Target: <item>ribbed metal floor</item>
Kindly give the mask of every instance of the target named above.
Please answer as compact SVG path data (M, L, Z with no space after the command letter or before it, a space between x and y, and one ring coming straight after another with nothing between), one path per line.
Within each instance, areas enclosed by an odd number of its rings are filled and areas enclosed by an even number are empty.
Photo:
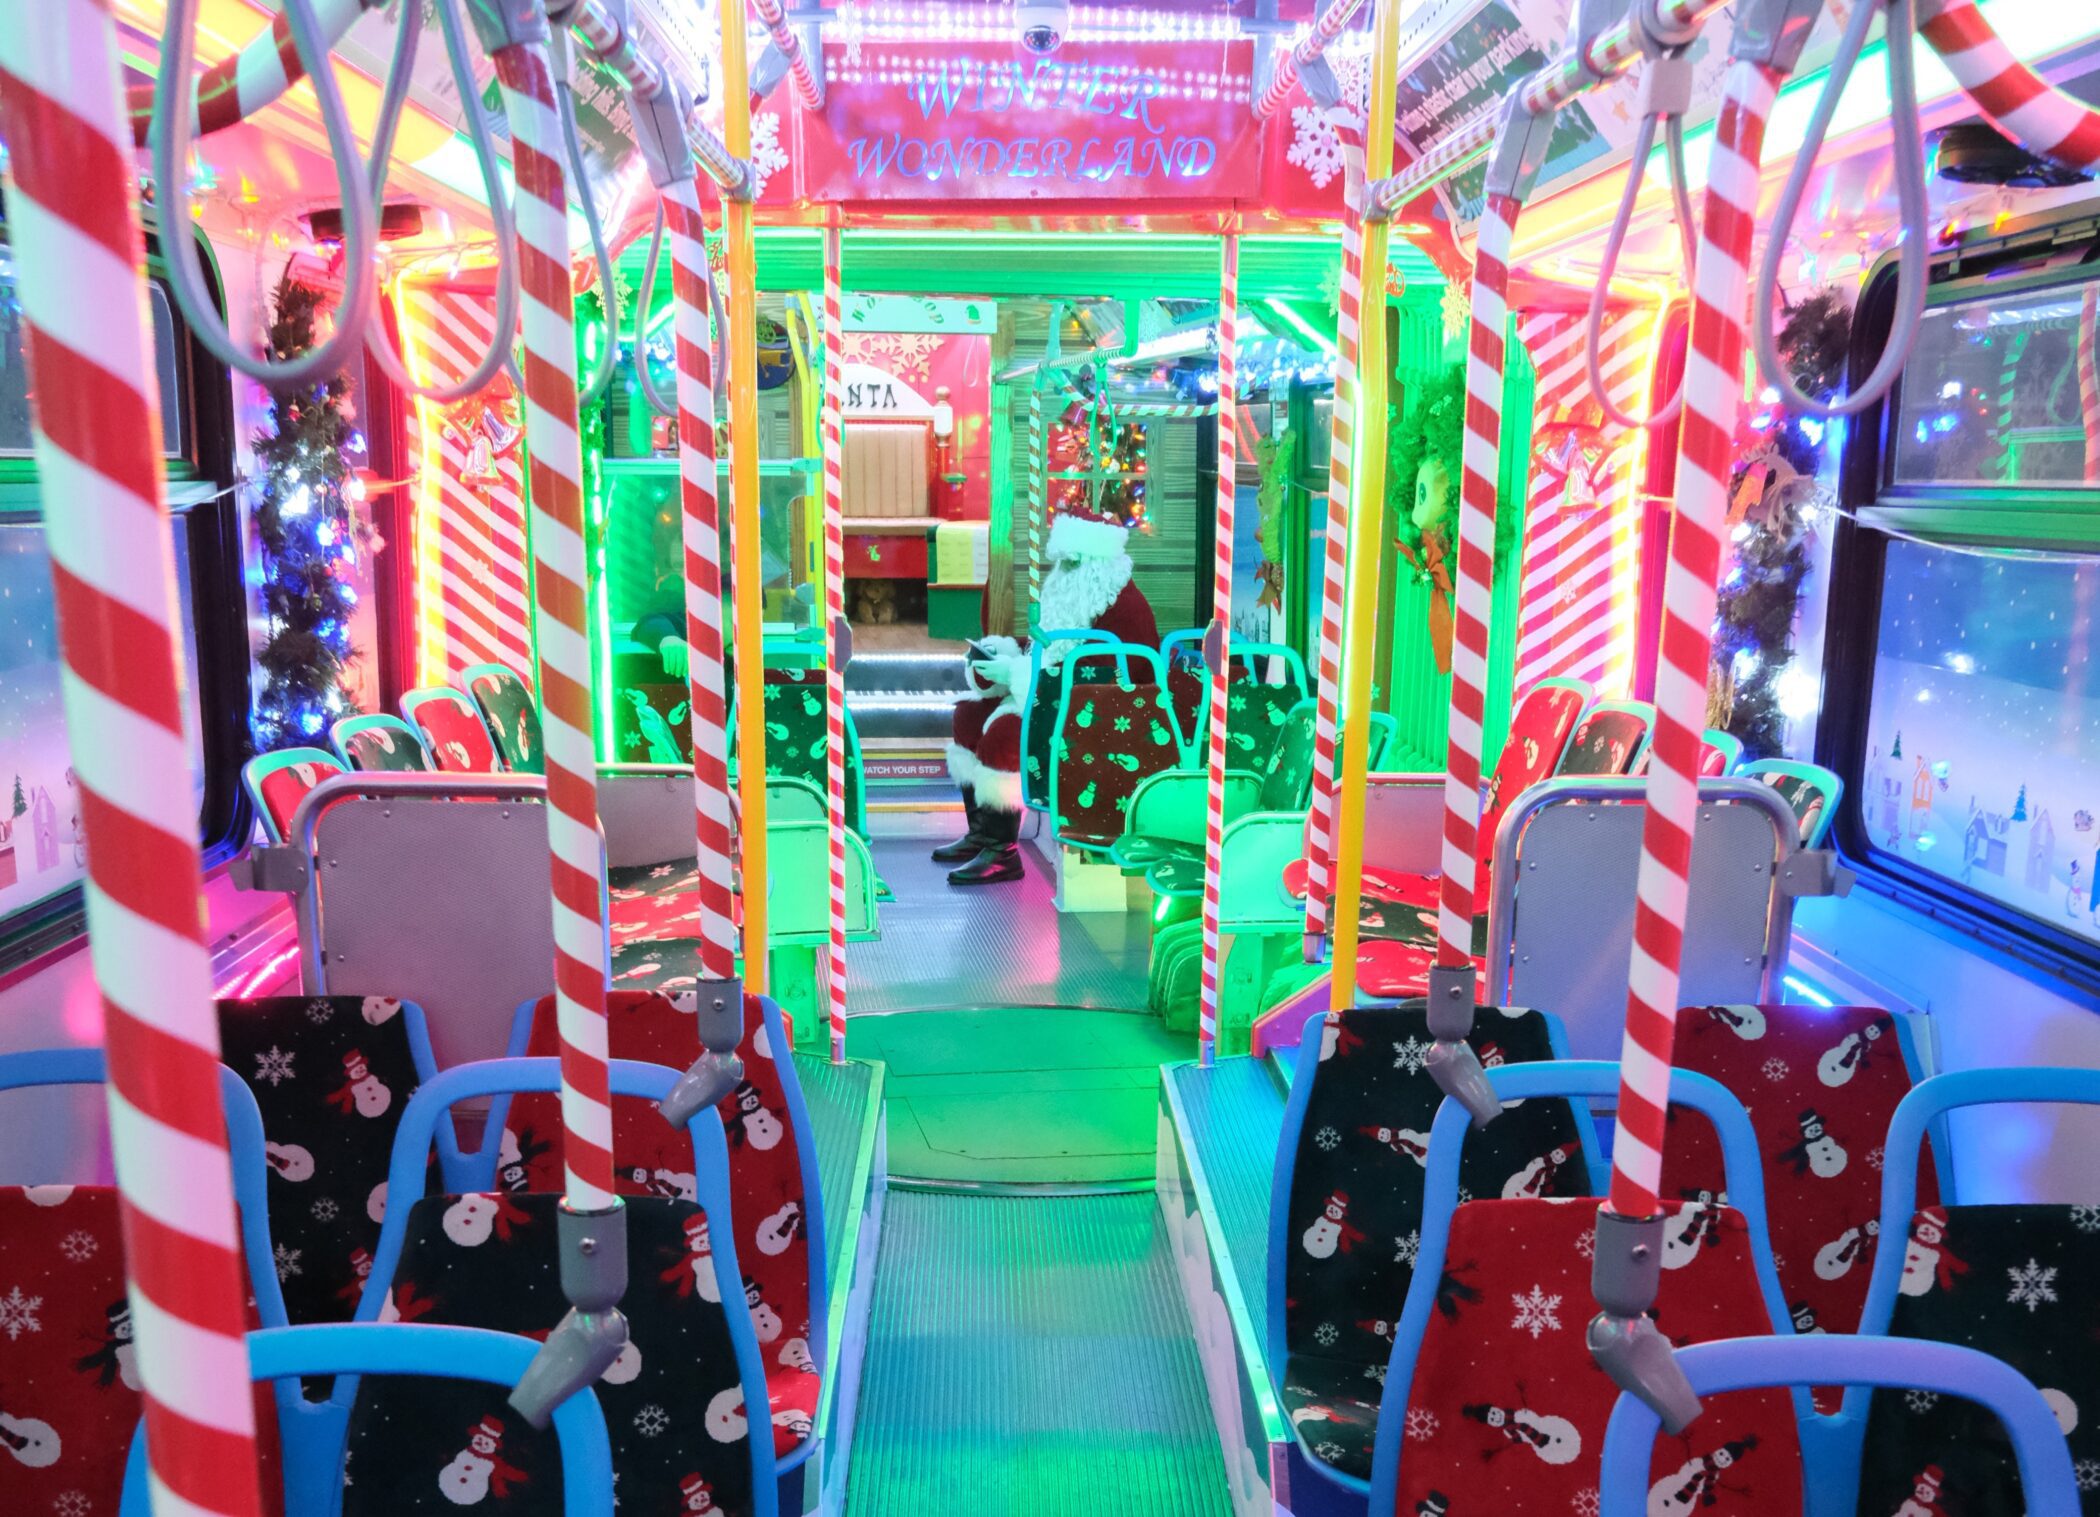
M1269 1061L1240 1056L1218 1060L1209 1071L1190 1064L1167 1072L1182 1106L1190 1142L1208 1180L1222 1231L1242 1288L1257 1344L1267 1341L1267 1243L1273 1172L1286 1098Z
M828 1059L797 1053L794 1061L810 1116L816 1146L830 1268L835 1279L837 1259L845 1241L845 1219L852 1202L851 1183L872 1090L874 1070L864 1062L834 1065Z
M876 870L894 889L895 899L880 908L881 938L849 948L849 1014L964 1007L1038 1005L1137 1010L1145 1008L1149 926L1141 913L1057 913L1051 883L1033 850L1023 848L1029 876L1021 882L966 888L951 887L944 878L950 867L931 863L926 841L877 838L870 846ZM964 819L958 813L948 818L951 832L960 833Z
M1166 1237L1151 1193L1081 1197L974 1196L894 1190L888 1198L847 1502L849 1517L1103 1517L1220 1517L1229 1510L1221 1456Z

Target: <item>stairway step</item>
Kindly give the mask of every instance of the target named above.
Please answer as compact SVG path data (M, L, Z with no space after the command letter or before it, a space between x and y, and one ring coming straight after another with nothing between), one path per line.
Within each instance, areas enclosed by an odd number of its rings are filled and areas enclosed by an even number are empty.
M863 691L888 693L909 692L964 694L968 688L962 659L954 653L869 653L856 655L846 669L846 685L849 695Z

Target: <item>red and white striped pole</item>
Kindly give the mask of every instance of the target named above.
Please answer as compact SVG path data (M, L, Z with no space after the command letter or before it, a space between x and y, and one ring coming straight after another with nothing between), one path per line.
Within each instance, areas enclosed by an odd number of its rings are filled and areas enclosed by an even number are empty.
M1028 424L1029 448L1027 562L1028 601L1018 621L1017 634L1024 635L1040 601L1042 582L1042 537L1047 485L1047 448L1040 374L1031 377ZM1053 336L1056 315L1053 309Z
M519 262L522 280L526 438L530 455L531 537L546 765L556 953L555 970L567 1204L576 1213L603 1213L615 1205L606 1021L607 950L602 912L603 866L593 743L573 297L568 249L565 161L547 44L531 40L498 47L492 56L512 130Z
M846 1028L846 933L847 925L845 797L844 570L842 511L843 406L844 384L841 229L833 224L826 229L824 244L824 340L821 444L824 475L823 525L824 529L827 724L826 793L829 864L829 926L827 968L828 1020L833 1061L844 1061Z
M1280 109L1298 83L1301 69L1321 56L1361 7L1362 0L1331 0L1304 39L1278 57L1271 83L1254 104L1256 120L1265 120Z
M281 9L268 26L235 54L203 70L196 78L191 97L191 118L194 134L201 137L239 123L276 101L306 76L292 37L289 15ZM312 0L323 44L332 48L368 7L368 0ZM125 95L133 144L143 147L149 138L156 85L144 84L129 87Z
M2007 135L2026 148L2072 168L2089 171L2100 169L2100 111L2048 84L2021 62L1995 33L1972 0L1922 0L1919 30L1941 57L1965 93Z
M1336 771L1343 615L1357 423L1357 374L1360 347L1366 171L1362 127L1352 119L1335 119L1344 157L1344 227L1337 299L1337 351L1331 415L1330 454L1315 680L1315 726L1314 765L1308 816L1307 941L1312 946L1325 934L1333 854L1334 783Z
M1112 405L1113 416L1117 422L1128 420L1157 420L1198 419L1217 413L1218 407L1211 403L1185 402L1119 402Z
M701 204L696 182L689 177L664 188L662 199L672 264L685 575L685 616L695 799L700 924L699 953L702 980L725 982L735 979L738 943L735 919L722 605L721 541L709 269Z
M1216 335L1218 353L1216 423L1216 522L1214 541L1212 622L1205 648L1209 687L1207 793L1199 1036L1200 1061L1207 1067L1214 1061L1218 1032L1222 846L1228 749L1227 742L1237 458L1236 417L1236 338L1239 235L1228 229L1221 241L1221 273Z
M133 138L122 102L117 33L101 0L67 0L0 28L0 133L10 145L9 221L32 370L36 457L52 508L44 523L54 582L67 730L88 853L86 905L92 963L102 1004L112 1145L147 1434L149 1500L155 1512L257 1517L261 1510L246 1343L246 1290L219 1081L217 1032L176 635L179 616L159 455L159 401L143 285L143 242L134 206Z
M822 83L815 73L799 36L788 20L779 0L752 0L752 6L788 65L789 77L797 99L806 110L817 111L824 107L824 91Z

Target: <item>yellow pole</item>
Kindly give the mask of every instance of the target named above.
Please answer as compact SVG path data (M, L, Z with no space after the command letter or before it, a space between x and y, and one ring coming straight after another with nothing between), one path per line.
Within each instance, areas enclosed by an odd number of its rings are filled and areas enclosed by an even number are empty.
M1388 359L1385 322L1388 224L1382 218L1365 224L1362 248L1361 336L1359 346L1356 496L1350 516L1343 671L1341 772L1337 784L1336 869L1330 1008L1346 1009L1355 1003L1372 666L1380 592L1379 568L1386 474ZM1391 174L1395 123L1400 0L1375 0L1371 81L1366 140L1367 179L1375 181Z
M757 404L755 255L751 204L732 197L726 201L725 234L728 271L728 368L732 519L732 585L738 733L744 968L746 990L765 995L768 987L766 785ZM721 7L725 145L734 158L748 160L750 153L749 73L744 0L730 0Z

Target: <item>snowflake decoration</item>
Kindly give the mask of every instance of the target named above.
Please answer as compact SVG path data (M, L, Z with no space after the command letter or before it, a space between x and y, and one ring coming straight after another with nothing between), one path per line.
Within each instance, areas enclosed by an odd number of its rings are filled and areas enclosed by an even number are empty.
M1330 1152L1340 1144L1341 1136L1337 1129L1326 1125L1317 1131L1314 1138L1315 1143L1321 1150Z
M295 1053L285 1051L274 1045L266 1051L256 1055L255 1079L269 1084L274 1088L286 1080L294 1078L294 1065Z
M1286 153L1287 161L1304 168L1314 187L1323 189L1345 170L1346 154L1339 133L1322 108L1308 105L1294 107L1291 112L1293 139Z
M1575 1517L1596 1517L1600 1510L1601 1500L1599 1490L1592 1488L1586 1488L1576 1492L1572 1498L1571 1507Z
M1468 281L1454 280L1446 285L1440 304L1440 313L1443 330L1448 337L1457 337L1466 330L1470 323L1470 285Z
M752 117L750 123L750 150L749 159L752 175L752 198L756 200L762 197L772 174L786 168L790 162L780 143L781 119L777 113L765 112Z
M1913 1388L1905 1392L1904 1400L1908 1410L1915 1414L1922 1414L1928 1412L1937 1404L1939 1397L1938 1393L1923 1389Z
M1338 1340L1339 1334L1335 1326L1331 1323L1322 1322L1316 1329L1314 1335L1317 1343L1324 1347L1330 1347Z
M327 998L315 998L307 1003L303 1010L305 1017L315 1025L323 1025L332 1019L334 1012L333 1004Z
M2084 1459L2076 1462L2074 1471L2077 1487L2082 1492L2089 1492L2100 1489L2100 1459Z
M2100 1205L2076 1205L2070 1208L2069 1218L2076 1231L2084 1233L2100 1231Z
M1374 1381L1383 1387L1386 1380L1387 1367L1384 1363L1375 1362L1364 1365L1364 1378Z
M1435 1436L1439 1429L1439 1420L1436 1414L1424 1407L1409 1407L1405 1417L1402 1433L1407 1440L1424 1441Z
M1395 1241L1396 1249L1395 1262L1413 1265L1419 1256L1420 1244L1420 1230L1414 1230L1404 1236L1396 1236Z
M92 1258L99 1250L99 1242L93 1235L83 1230L76 1230L64 1236L58 1245L60 1254L69 1262L80 1263Z
M1129 732L1132 727L1132 719L1128 716L1118 716L1115 720L1115 730L1119 732Z
M6 1296L0 1296L0 1330L5 1332L10 1342L16 1341L22 1334L40 1332L42 1328L39 1313L43 1305L42 1296L26 1296L19 1286L14 1286Z
M1878 1172L1884 1167L1885 1159L1885 1151L1883 1147L1875 1146L1865 1156L1865 1161L1869 1168ZM2096 1216L2095 1225L2100 1227L2100 1208L2095 1208Z
M1775 1083L1783 1080L1787 1077L1790 1067L1785 1060L1775 1057L1765 1061L1762 1067L1762 1073L1767 1080Z
M339 1215L339 1205L333 1198L323 1196L316 1199L310 1207L310 1212L314 1219L324 1223L334 1220Z
M302 1264L303 1250L291 1248L279 1242L274 1249L274 1260L276 1272L281 1282L303 1274Z
M646 1437L653 1438L661 1435L669 1427L669 1416L659 1404L651 1403L641 1407L633 1417L632 1423L637 1432Z
M1470 1203L1474 1198L1468 1187L1460 1186L1457 1192L1457 1199L1460 1204Z
M1331 1441L1324 1441L1315 1447L1315 1452L1321 1460L1331 1465L1336 1463L1343 1457L1344 1451L1341 1446Z
M2007 1272L2012 1282L2012 1288L2007 1298L2009 1304L2026 1306L2031 1313L2041 1304L2057 1302L2059 1298L2052 1284L2059 1271L2057 1267L2041 1267L2037 1260L2031 1258L2026 1266L2009 1268Z
M1563 1299L1560 1294L1547 1295L1536 1283L1528 1294L1511 1293L1515 1314L1511 1326L1517 1330L1528 1331L1536 1342L1547 1329L1558 1330L1562 1324L1557 1314Z
M1403 1070L1410 1074L1420 1073L1426 1067L1426 1058L1434 1043L1410 1037L1403 1042L1393 1042L1394 1058L1393 1068Z
M1584 1258L1593 1258L1596 1244L1596 1234L1594 1228L1585 1231L1576 1239L1576 1249L1579 1255Z
M53 1499L52 1509L56 1517L87 1517L92 1509L92 1501L85 1493L78 1490L67 1490Z

